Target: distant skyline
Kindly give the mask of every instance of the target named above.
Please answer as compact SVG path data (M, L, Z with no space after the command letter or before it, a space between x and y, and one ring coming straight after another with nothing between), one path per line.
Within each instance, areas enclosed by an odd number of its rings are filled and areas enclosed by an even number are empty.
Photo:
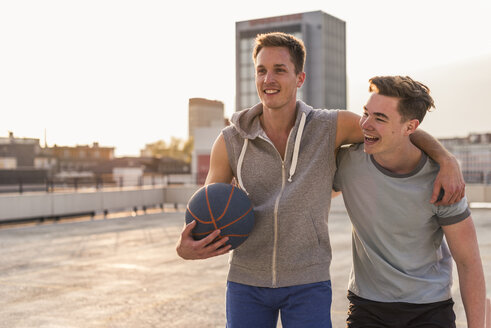
M491 69L486 65L491 57L491 21L488 16L491 11L491 0L451 1L438 0L390 1L367 2L362 0L310 1L291 3L275 1L183 1L172 3L155 0L143 1L90 0L84 1L50 0L40 1L0 1L0 136L7 137L10 130L18 137L39 138L44 145L44 132L46 128L48 145L91 145L96 141L102 146L116 147L116 156L137 155L145 144L174 137L187 138L188 98L200 97L224 102L227 118L235 111L235 22L274 16L320 10L346 21L347 36L348 109L360 114L367 95L367 80L374 75L408 75L427 83L433 92L438 108L427 116L421 127L437 137L464 136L471 132L491 132L491 110L487 96L491 87Z

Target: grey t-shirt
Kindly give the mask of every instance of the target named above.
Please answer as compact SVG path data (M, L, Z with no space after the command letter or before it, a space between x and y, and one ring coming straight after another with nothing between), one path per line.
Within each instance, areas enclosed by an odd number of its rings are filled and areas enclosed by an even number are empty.
M375 162L372 156L365 153L363 143L340 149L337 158L337 170L333 186L336 191L342 191L345 204L353 226L352 235L353 264L350 277L349 290L361 297L381 302L433 303L451 298L452 268L452 260L441 226L454 224L463 220L471 214L465 197L459 202L450 206L435 206L429 202L432 194L433 184L439 169L438 165L424 154L416 168L411 173L402 175L395 174L385 169Z

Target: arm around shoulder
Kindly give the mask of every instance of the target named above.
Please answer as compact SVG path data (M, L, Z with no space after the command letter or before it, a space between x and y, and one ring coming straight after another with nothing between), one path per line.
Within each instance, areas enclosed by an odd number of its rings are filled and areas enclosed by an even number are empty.
M343 145L348 144L363 142L363 134L361 128L359 124L360 116L350 111L346 110L339 110L338 113L336 132L336 139L335 143L336 149Z
M457 159L448 150L443 147L439 141L421 129L418 129L410 136L412 143L423 151L436 162L440 165L440 170L435 180L432 196L430 202L436 205L448 205L453 204L461 200L465 194L465 182ZM438 197L442 188L445 191L442 199L438 201Z

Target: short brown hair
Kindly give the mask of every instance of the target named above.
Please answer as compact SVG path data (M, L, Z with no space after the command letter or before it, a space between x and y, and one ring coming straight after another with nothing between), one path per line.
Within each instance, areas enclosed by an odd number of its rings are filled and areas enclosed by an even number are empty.
M256 36L254 49L253 50L253 59L256 63L256 59L261 49L265 47L286 47L289 51L291 59L295 67L295 72L297 75L303 71L305 62L306 54L306 50L303 41L290 34L288 34L281 32L270 32L272 33L259 34Z
M414 119L418 119L420 123L425 116L426 112L435 107L434 101L430 95L430 89L421 82L415 81L408 76L378 76L370 79L369 91L377 93L386 96L399 98L398 111L401 116L403 121Z

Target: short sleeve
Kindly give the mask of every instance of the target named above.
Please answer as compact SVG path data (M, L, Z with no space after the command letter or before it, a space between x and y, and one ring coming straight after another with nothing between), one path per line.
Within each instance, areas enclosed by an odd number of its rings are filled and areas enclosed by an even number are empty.
M441 226L450 225L457 223L464 220L471 215L471 210L470 212L466 196L458 202L454 204L447 206L437 206L437 212L436 217L438 221Z

